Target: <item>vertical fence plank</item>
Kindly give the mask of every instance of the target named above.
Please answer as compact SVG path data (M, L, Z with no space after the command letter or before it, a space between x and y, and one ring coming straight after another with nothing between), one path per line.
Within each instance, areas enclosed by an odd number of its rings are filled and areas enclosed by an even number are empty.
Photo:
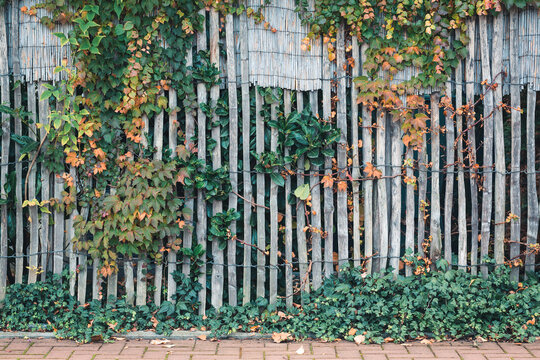
M291 177L289 173L285 181L285 253L286 265L285 270L286 304L288 308L292 308L293 304L293 277L292 254L293 235L292 214L292 208L287 198L291 192ZM291 90L284 90L284 114L285 118L288 118L291 112ZM288 146L285 150L285 156L289 156L289 149ZM290 171L290 165L286 165L286 169Z
M413 254L415 249L414 242L414 230L415 232L414 219L415 214L414 199L415 195L414 192L415 186L415 182L406 182L406 209L405 214L406 220L405 247L405 251L410 249ZM412 164L414 160L413 157L412 149L407 149L405 157L407 165L406 166L406 177L412 181L414 174ZM412 276L412 268L408 265L406 265L405 270L405 276Z
M154 123L154 136L153 136L155 152L154 155L154 160L161 161L163 156L163 141L164 119L164 113L163 109L160 113L155 116ZM152 260L155 261L154 284L155 289L154 292L154 300L155 304L159 306L161 303L162 288L163 278L163 264L156 260ZM157 95L159 96L163 96L162 92ZM111 280L116 280L113 276ZM161 246L163 246L162 239L161 241Z
M169 90L169 107L171 110L169 115L168 138L169 138L168 145L172 157L176 152L178 130L179 126L177 112L177 91L171 87ZM175 237L170 235L168 239L170 247L168 248L167 261L167 301L173 301L176 290L176 284L173 275L177 268L177 250L174 245ZM189 148L190 139L193 135L193 122L188 120L193 118L189 108L186 108L186 130L185 134L186 140L186 146ZM182 246L191 250L192 233L191 226L191 221L186 221L187 225L184 230L183 235ZM185 194L185 206L189 209L193 209L193 203L192 194L186 190ZM182 260L182 273L189 276L189 257L185 256ZM186 58L186 62L189 62L191 58L191 49L189 49Z
M535 155L536 153L535 129L536 119L535 115L536 105L536 93L529 84L527 91L526 135L527 157L527 205L528 209L527 228L527 247L538 243L539 215L539 208L536 181ZM534 253L530 253L526 256L525 263L525 271L532 272L535 268L535 257Z
M241 63L241 86L242 108L242 158L243 180L243 218L244 240L247 244L252 244L251 209L252 189L250 167L250 107L249 78L249 64L247 43L248 39L247 32L247 16L240 16L240 41ZM242 286L243 292L243 304L247 304L251 299L251 261L252 247L248 245L244 245L243 260L244 265Z
M261 251L264 251L266 246L265 231L265 208L261 206L257 206L256 212L257 214L257 246L259 250L257 253L257 279L256 292L257 298L265 296L265 269L266 261L265 254ZM265 149L264 138L264 119L262 113L263 99L259 92L258 86L255 90L256 106L256 152L258 156L263 153ZM263 173L257 173L256 191L257 193L256 201L258 205L264 205L265 199L265 178Z
M133 263L131 258L124 258L125 285L126 295L126 303L130 305L134 304L135 293L134 284L134 268Z
M359 149L361 145L359 138L359 118L357 98L358 96L358 90L351 80L351 134L352 162L352 170L351 177L356 180L352 182L353 219L353 230L352 234L354 267L360 266L361 252L361 248L360 235L361 231L360 224L360 182L355 179L360 179L360 154ZM358 41L357 37L352 36L352 56L354 63L352 70L352 78L360 77L360 54Z
M299 269L299 273L301 288L302 291L310 292L309 283L307 271L308 271L308 259L306 239L306 233L304 230L306 218L305 217L305 202L297 199L296 213L297 219L297 242ZM304 185L305 161L304 156L300 156L297 161L297 170L298 174L297 179L297 187ZM297 112L302 112L304 107L303 94L302 92L297 92Z
M450 109L445 109L446 115L445 119L446 139L446 180L444 206L444 258L450 265L452 262L452 219L453 201L455 173L454 174L455 150L454 141L455 137L454 128L454 123L453 115ZM450 104L452 97L452 85L449 80L446 84L446 90L445 94Z
M337 128L341 130L341 137L337 146L337 163L339 179L347 184L346 176L347 168L347 153L346 149L347 145L347 95L345 69L345 37L344 28L340 27L338 31L336 51L337 55L337 71L338 83L337 96L338 100L337 105ZM347 190L337 190L337 226L338 248L339 270L348 262L349 255L348 250L348 227Z
M493 189L493 174L492 170L493 160L493 120L490 115L493 110L493 93L488 90L484 97L484 111L483 115L484 119L483 123L484 135L483 164L483 183L482 206L481 231L481 264L485 263L484 257L488 256L489 250L490 233L492 213ZM482 77L485 81L492 82L490 50L487 36L480 36L480 42L482 65ZM479 16L480 34L487 34L488 29L487 24L487 16ZM481 266L482 275L487 278L488 270L487 265ZM487 86L483 86L483 91L487 91Z
M74 247L72 242L75 235L74 222L75 218L78 214L76 196L74 202L74 207L71 213L66 220L66 246L69 262L69 269L70 275L69 288L71 296L75 296L76 277L77 263L77 259ZM69 173L73 180L75 185L76 183L77 176L76 169L70 165Z
M64 255L65 221L64 211L62 210L55 209L53 213L53 219L54 223L53 230L53 270L54 274L61 274L63 269ZM52 174L53 184L54 198L60 203L63 197L62 193L64 189L63 180L60 176L60 174ZM56 107L56 111L60 113L64 112L64 103L57 101Z
M29 215L30 229L30 237L29 252L34 255L29 257L29 268L28 283L31 284L36 282L38 270L38 261L39 259L37 254L39 250L39 229L38 206L31 206L28 211ZM36 100L36 90L35 83L33 82L28 83L27 91L28 105L28 112L32 114L29 120L29 127L28 136L35 141L37 138L37 129L36 124L38 120ZM36 198L36 165L34 164L30 170L28 176L28 186L25 192L25 198L31 200Z
M311 226L314 228L311 230L312 255L312 285L315 290L321 286L323 277L322 274L322 258L321 235L320 231L322 226L321 221L321 216L320 177L319 175L320 169L318 165L312 165L312 169L310 173L311 203L312 203L311 212ZM312 91L310 94L310 101L313 114L318 117L318 95L316 91Z
M206 275L207 270L206 263L206 249L207 223L206 202L204 198L204 192L201 188L197 193L197 225L196 229L197 235L197 243L203 247L204 251L201 257L201 261L199 281L202 287L199 293L199 301L201 305L199 314L204 315L206 309L207 287ZM202 162L202 166L206 166L206 116L199 106L197 112L198 134L198 157ZM197 35L197 51L203 51L207 49L205 20L204 19L201 31ZM207 103L207 94L204 82L197 83L197 100L198 104ZM206 14L205 10L201 10L200 15L206 19Z
M392 117L391 120L391 164L392 168L391 173L392 178L391 185L391 212L389 237L390 243L390 250L389 255L390 257L389 264L396 276L399 274L399 262L401 242L401 219L402 215L401 210L402 195L401 182L401 172L403 145L400 120Z
M223 289L224 275L223 277L224 252L220 247L219 241L213 241L212 246L213 264L211 278L212 285L211 290L211 303L217 310L222 306L223 298ZM210 31L210 42L209 46L210 52L210 61L215 67L220 68L219 59L219 14L213 8L210 12L209 33ZM212 121L212 139L217 143L212 152L212 165L214 170L221 168L221 129L219 125L219 116L214 113ZM210 106L215 109L219 96L219 85L214 85L210 90ZM223 211L223 201L213 200L213 216Z
M229 101L229 132L230 136L229 149L229 154L230 178L232 191L229 197L228 205L229 209L237 209L238 205L237 195L238 189L238 118L236 70L236 60L234 30L234 15L228 14L226 18L226 38L227 60L228 97ZM229 303L232 307L237 305L237 285L236 262L236 240L232 237L228 243L227 252L228 276L228 293ZM236 234L237 225L235 221L231 223L231 233Z
M193 110L186 108L185 115L185 146L189 149L195 146L193 139L195 135L195 122ZM179 123L177 117L177 112L173 111L169 116L169 147L173 153L177 146L178 131ZM184 248L191 249L193 240L193 214L186 218L188 225L184 229L182 244ZM169 252L169 289L176 293L176 284L172 275L176 268L177 255L175 250ZM184 255L182 259L182 273L185 275L190 275L190 256ZM186 191L185 194L186 199L185 203L186 208L190 209L194 209L194 193L191 191ZM170 89L169 96L170 109L175 109L177 105L177 94L176 89ZM186 58L186 67L193 66L193 60L192 47L190 46L187 51ZM168 298L174 294L168 294Z
M518 52L519 48L518 31L518 27L519 13L517 8L513 6L510 10L510 74L511 118L511 167L510 190L510 212L517 217L511 221L510 248L510 260L519 256L520 250L521 206L520 181L521 123L521 114L519 108L521 103L520 96L519 77L519 63ZM517 281L519 277L519 267L512 267L511 272L511 279Z
M378 243L379 261L375 262L377 265L376 269L381 270L386 269L388 257L388 210L387 195L386 178L376 180L378 201L375 205L377 211L379 236L375 238ZM378 110L377 115L376 150L376 163L378 168L385 169L386 153L386 114ZM382 170L385 177L386 175L386 170Z
M323 205L324 217L324 232L325 236L324 249L324 273L325 277L330 277L333 272L333 229L334 223L333 219L334 215L334 205L333 188L324 188L324 201ZM323 68L322 77L323 75L322 88L323 117L326 121L330 121L332 116L331 111L331 75L330 62L328 56L328 43L323 44ZM325 157L325 176L332 176L332 157Z
M41 252L41 263L42 271L41 276L42 282L45 278L48 267L48 257L50 249L49 244L49 213L41 212L40 230ZM49 110L49 105L47 100L42 100L41 98L45 88L41 81L38 86L39 110L39 122L43 125L48 124ZM41 168L41 181L42 185L41 190L41 201L45 201L50 199L50 172L42 163ZM40 139L43 139L48 135L42 125L40 132ZM47 144L47 140L43 144L43 149Z
M17 180L15 190L15 196L17 200L15 211L15 226L16 230L15 253L17 256L15 266L15 283L22 283L24 264L23 252L24 232L23 226L22 189L22 163L18 161L20 154L20 145L15 144L15 159L17 162L15 166L16 176ZM11 15L12 15L11 34L12 51L11 55L12 63L12 68L14 75L14 109L20 109L22 105L22 99L21 90L23 78L20 75L19 34L19 19L20 13L18 0L12 0ZM14 133L17 135L22 135L22 124L20 115L16 115L14 121Z
M101 265L99 259L93 259L92 268L92 299L94 300L98 299L101 300L100 291L101 293L101 286L102 280L103 280L99 271Z
M426 213L427 187L427 151L426 134L424 133L421 147L418 153L418 206L417 239L417 249L420 256L425 256L423 245L425 238Z
M505 213L506 175L504 135L503 112L500 106L503 100L502 87L503 72L504 72L502 61L503 35L503 15L499 14L494 17L493 24L492 69L492 75L498 85L493 92L494 109L493 122L493 138L495 158L495 164L494 211L494 256L496 264L502 264L504 261Z
M458 208L458 268L466 271L467 259L467 238L466 215L466 198L464 177L463 132L463 117L461 112L457 112L456 117L457 151L457 186L458 192L457 196ZM456 103L455 110L461 109L463 105L463 101L462 97L463 93L463 88L462 84L463 78L463 68L462 61L459 61L456 70ZM456 32L456 37L458 37L460 33Z
M364 198L364 243L365 245L364 256L369 257L373 255L373 180L367 180L363 182ZM362 154L363 162L363 166L365 166L373 161L372 144L372 135L371 131L372 121L372 114L366 106L362 106L362 133L363 149ZM367 44L363 43L361 47L361 61L363 65L366 61L366 52L368 48ZM371 274L373 262L370 258L367 263L367 272Z
M84 304L86 301L87 281L88 275L88 258L85 252L81 251L78 256L78 265L79 267L77 279L77 299L80 304ZM81 209L81 216L84 221L86 221L88 217L89 210L88 206ZM86 185L87 180L82 182ZM127 281L126 286L127 288Z
M476 20L472 19L468 24L468 36L469 40L468 49L468 54L466 60L466 69L465 73L466 85L466 101L469 108L469 113L467 117L467 148L469 164L469 178L471 198L471 252L471 272L474 276L477 274L479 231L479 218L477 173L473 172L476 164L476 146L474 104L475 100L474 93L475 80L474 63L474 56L476 48Z
M441 237L440 214L440 176L439 172L440 168L440 133L439 110L439 92L431 93L431 171L431 202L430 206L431 210L430 215L430 234L431 238L430 255L431 260L435 263L440 258L441 252Z
M8 51L7 36L6 32L7 24L5 17L5 11L0 11L0 87L1 95L0 100L3 105L10 106L10 100L9 79L8 74L9 70L8 65ZM7 275L8 270L7 266L8 236L8 222L7 203L0 206L0 301L4 299L6 291ZM0 168L0 192L3 197L7 195L4 192L4 186L7 180L9 156L10 128L10 120L8 114L2 112L2 149L0 158L3 165Z
M107 299L106 297L107 302L113 303L117 300L118 290L118 271L117 273L116 271L111 274L107 276ZM116 188L110 187L110 195L115 195L116 193Z
M277 292L278 286L277 282L278 278L278 267L277 269L278 251L278 185L272 180L270 180L270 260L269 258L270 266L269 300L271 304L275 303L277 299ZM273 127L271 129L270 151L276 153L278 144L278 133L277 128ZM274 101L271 105L271 120L277 122L278 100L274 98ZM277 95L275 89L274 90L274 95Z

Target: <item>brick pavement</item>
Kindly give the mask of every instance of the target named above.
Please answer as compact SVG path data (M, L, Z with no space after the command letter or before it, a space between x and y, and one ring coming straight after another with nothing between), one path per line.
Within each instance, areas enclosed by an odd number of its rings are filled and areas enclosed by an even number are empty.
M158 360L306 360L354 359L376 360L451 359L471 360L475 359L492 360L517 360L540 359L540 342L529 344L495 343L491 342L481 343L476 346L469 342L443 342L427 345L416 342L404 344L360 345L345 341L329 343L307 341L277 344L269 340L225 340L216 342L195 340L172 340L164 344L152 344L150 340L122 340L111 343L78 344L72 341L48 339L0 339L0 360L8 359L13 360L49 359L62 360L135 360L139 359ZM304 352L299 351L302 346Z

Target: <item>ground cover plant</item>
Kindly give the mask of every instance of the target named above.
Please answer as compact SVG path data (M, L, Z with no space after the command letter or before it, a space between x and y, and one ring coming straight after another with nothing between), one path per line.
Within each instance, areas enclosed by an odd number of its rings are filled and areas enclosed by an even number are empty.
M107 302L98 299L81 305L69 293L69 281L63 281L57 276L49 276L46 281L33 284L16 284L9 287L0 315L0 328L7 331L55 331L57 337L86 342L98 340L110 340L115 334L138 330L151 330L166 335L177 329L189 330L193 328L211 331L211 337L225 337L235 332L253 332L274 334L275 340L311 338L326 340L343 339L368 343L397 342L428 337L438 339L480 338L503 341L534 341L540 334L537 320L540 315L540 283L537 275L531 273L526 281L518 283L510 280L508 267L498 267L486 279L458 270L431 272L410 277L394 276L391 272L369 275L359 268L345 270L326 280L320 289L304 295L303 304L287 309L282 300L270 306L266 299L260 298L246 305L233 307L226 305L217 311L211 307L204 316L199 315L200 304L197 295L201 285L180 273L176 273L177 287L175 302L164 301L159 308L150 301L147 305L135 307L127 304L124 299Z

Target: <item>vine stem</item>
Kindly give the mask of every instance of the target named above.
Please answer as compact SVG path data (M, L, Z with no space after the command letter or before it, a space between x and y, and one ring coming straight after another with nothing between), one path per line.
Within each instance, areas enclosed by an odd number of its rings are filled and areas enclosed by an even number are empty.
M26 177L25 178L25 200L28 200L28 186L30 171L34 165L36 161L42 147L47 138L47 136L45 136L42 140L31 163L29 166Z

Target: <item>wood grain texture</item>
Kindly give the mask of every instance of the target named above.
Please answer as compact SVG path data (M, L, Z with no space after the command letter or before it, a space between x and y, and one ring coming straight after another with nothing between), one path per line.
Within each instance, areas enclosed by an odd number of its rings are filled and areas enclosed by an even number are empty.
M292 255L293 241L293 223L292 208L289 201L285 201L285 258L286 262L285 271L285 300L287 308L292 308L293 304L293 267L292 263L293 259ZM284 90L284 115L287 119L291 112L291 97L292 95L290 90ZM285 194L290 194L292 190L291 187L291 176L287 176L285 180ZM289 149L288 146L285 150L285 156L289 156ZM287 164L285 169L290 170L290 165Z
M236 74L236 60L234 30L234 16L229 13L226 17L226 34L227 68L228 89L229 111L229 156L230 178L232 190L228 200L228 208L237 210L238 205L238 200L235 193L238 193L238 109ZM229 305L236 306L238 302L237 297L236 249L237 247L236 240L232 237L227 244L227 265L228 291ZM237 230L237 226L236 221L232 221L230 229L232 234L236 234Z
M36 88L35 83L29 83L27 86L28 112L32 114L30 117L31 122L28 126L28 136L33 140L38 139L38 130L36 126L38 120L36 98ZM32 254L37 254L39 250L39 224L38 209L35 205L28 208L28 213L30 225L30 242L28 251ZM36 178L36 166L32 166L28 175L28 193L25 193L25 199L36 199ZM39 259L39 255L34 255L29 257L29 263L28 284L35 283L37 279L37 275Z
M374 205L375 211L377 212L378 226L378 236L373 237L377 243L374 247L378 250L379 255L378 260L374 262L377 271L386 269L388 258L388 248L389 230L388 226L389 220L386 179L376 179L377 193L377 201ZM386 156L386 114L378 110L377 115L376 146L376 167L382 171L384 176L386 176L385 163L387 161Z
M341 132L341 137L337 146L337 156L338 178L347 185L348 181L346 179L347 171L347 150L346 152L348 131L347 126L347 95L345 72L345 33L343 27L340 27L338 31L336 51L337 55L337 75L338 79L337 92L337 127ZM338 261L339 269L342 269L348 262L349 255L348 242L348 220L347 197L347 191L342 191L338 190L336 197L337 230L338 248Z
M494 256L496 264L502 264L504 261L504 247L506 208L506 175L504 129L502 108L499 107L503 100L502 85L503 71L502 57L503 37L503 15L498 15L493 18L492 67L492 74L494 81L498 85L493 92L494 111L493 118L493 136L495 160L494 189Z
M464 150L463 146L464 138L462 131L463 131L463 116L459 112L456 116L456 123L457 147L457 161L456 165L457 169L457 184L458 230L458 269L466 270L467 260L467 249L466 200L464 169ZM460 109L463 105L463 87L462 83L463 79L463 63L461 60L457 65L455 74L456 82L456 95L455 108ZM458 32L455 37L459 36Z
M201 256L201 263L199 281L202 287L199 293L199 301L201 305L200 310L200 315L204 315L206 310L207 288L207 282L206 278L207 274L206 256L207 238L207 208L205 198L204 189L197 190L197 222L196 226L197 240L197 244L201 246L205 250ZM198 150L197 154L198 158L202 162L202 166L206 166L206 116L199 106L197 112L198 136L197 146ZM201 33L197 33L196 39L198 52L207 50L206 31L206 12L202 10L198 13L205 19L202 23ZM198 104L207 102L207 93L205 85L202 81L197 84L197 100Z
M312 199L311 200L312 205L310 210L311 214L311 225L313 229L310 233L312 248L312 285L314 290L318 289L322 284L323 279L322 268L322 253L321 234L318 230L322 230L321 213L321 200L320 169L318 165L312 165L310 173L309 181ZM318 116L318 93L313 91L309 93L310 99L310 105L314 115Z
M527 90L527 104L526 127L527 164L527 205L528 209L527 226L527 247L538 243L539 223L539 203L536 182L535 156L536 152L535 125L537 120L535 115L536 107L536 92L529 87ZM525 263L525 271L534 271L535 265L535 257L534 253L530 253L526 256Z
M224 272L224 250L220 248L219 241L213 241L212 246L213 264L211 278L211 303L214 308L218 309L222 306L223 302ZM220 69L219 52L219 15L217 11L213 9L210 12L209 30L210 38L209 48L210 52L210 61L216 68ZM222 164L221 139L221 127L215 124L219 123L219 116L214 112L212 120L212 125L211 135L216 144L212 151L212 166L214 170L220 169ZM213 85L210 90L210 106L215 109L220 93L219 85ZM223 203L219 200L213 200L212 205L213 215L223 212Z
M8 246L8 217L7 204L0 205L0 302L4 299L6 293L7 275L8 268L7 264ZM8 64L8 47L6 30L7 24L5 17L5 11L0 11L0 74L7 75L9 71ZM5 164L9 162L10 130L10 116L6 113L2 113L2 132L1 141L2 145L1 162ZM10 101L9 76L0 76L0 100L3 105L10 106ZM0 166L0 192L3 198L5 197L4 186L7 180L8 166Z
M510 11L510 83L510 87L511 123L511 164L510 187L510 212L518 217L513 219L510 226L510 259L517 257L520 252L520 247L521 209L520 178L521 146L521 114L519 110L521 103L519 82L518 71L519 73L518 42L518 9L514 7ZM510 276L513 281L518 281L519 275L519 267L512 267Z
M477 173L470 172L469 177L471 204L470 211L471 253L470 257L471 271L473 275L477 275L479 234L479 214ZM467 24L469 42L468 47L468 54L466 60L465 78L466 82L466 103L471 106L475 101L475 87L474 56L476 48L476 19L471 19ZM473 170L477 162L476 153L476 136L474 110L473 114L467 117L467 149L469 170Z
M360 148L361 146L359 136L359 106L357 101L358 93L358 88L351 82L351 98L350 102L351 106L350 115L351 139L352 157L352 168L351 175L353 179L360 179ZM353 241L353 264L355 267L360 266L361 262L360 260L362 256L361 249L361 233L360 216L360 181L352 181L353 216L352 243ZM352 69L352 74L353 78L360 76L361 59L360 58L360 50L357 37L352 37L352 57L354 60L354 66Z
M441 221L440 211L441 207L440 202L440 160L440 132L439 109L439 101L440 97L439 93L436 92L431 94L431 165L431 187L430 218L430 234L431 238L430 251L430 257L433 263L440 259L442 250L441 227L440 219Z
M277 266L278 262L278 186L274 181L270 180L270 257L269 261L270 265L269 274L270 272L269 283L269 301L272 305L277 301L278 291L278 270ZM276 154L278 143L278 128L271 127L270 150ZM277 122L278 112L278 105L277 92L274 88L273 92L276 99L271 105L271 120Z
M482 203L481 232L481 263L485 264L485 257L489 255L489 243L490 243L493 201L493 174L492 170L493 164L493 118L490 116L494 108L493 103L493 93L489 90L484 97L484 111L483 115L484 119L483 125L484 133L483 160L483 180ZM491 57L488 39L486 36L480 36L480 44L482 64L482 78L491 83L492 79L491 64ZM487 23L487 16L479 16L480 33L486 34L488 30ZM482 275L487 278L488 272L488 267L484 265L481 268ZM486 85L482 89L487 90Z
M363 182L364 198L364 241L365 247L364 254L367 258L373 255L373 195L373 180L367 180ZM363 166L367 166L368 163L372 163L373 159L372 142L372 114L366 106L362 106L362 137L363 145L362 149ZM366 62L366 52L368 48L367 44L363 43L361 47L361 60L362 64ZM370 274L372 270L373 261L369 260L367 263L366 271Z
M256 112L256 153L259 155L265 151L264 134L265 125L264 124L264 118L261 113L264 99L262 97L259 92L257 87L255 92ZM265 272L266 259L265 255L262 251L257 251L257 278L256 293L257 297L265 297L265 290L266 270ZM265 208L258 205L256 210L257 220L256 228L257 234L257 247L264 251L266 248L266 241ZM265 203L265 175L262 173L257 173L256 178L256 203L262 205Z
M453 115L451 109L445 109L446 148L446 156L445 161L447 165L446 167L445 182L444 215L443 217L444 221L444 234L443 238L444 244L444 258L448 264L452 264L452 223L453 201L454 193L455 171L455 148L454 144L455 138L455 131ZM451 103L452 100L452 82L447 82L444 96L448 98Z
M51 248L50 243L51 231L50 233L49 219L50 215L44 212L41 212L40 229L41 253L41 267L43 271L41 274L41 281L45 280L46 274L49 269L49 265L48 261ZM38 97L39 101L38 105L39 109L39 123L44 125L49 122L49 111L50 113L49 105L47 100L41 100L45 88L41 81L38 85ZM41 188L41 201L48 200L51 198L50 193L50 172L46 167L42 165L40 174L42 187ZM40 129L40 140L47 136L46 132L43 126ZM46 139L43 144L44 148L48 143Z

